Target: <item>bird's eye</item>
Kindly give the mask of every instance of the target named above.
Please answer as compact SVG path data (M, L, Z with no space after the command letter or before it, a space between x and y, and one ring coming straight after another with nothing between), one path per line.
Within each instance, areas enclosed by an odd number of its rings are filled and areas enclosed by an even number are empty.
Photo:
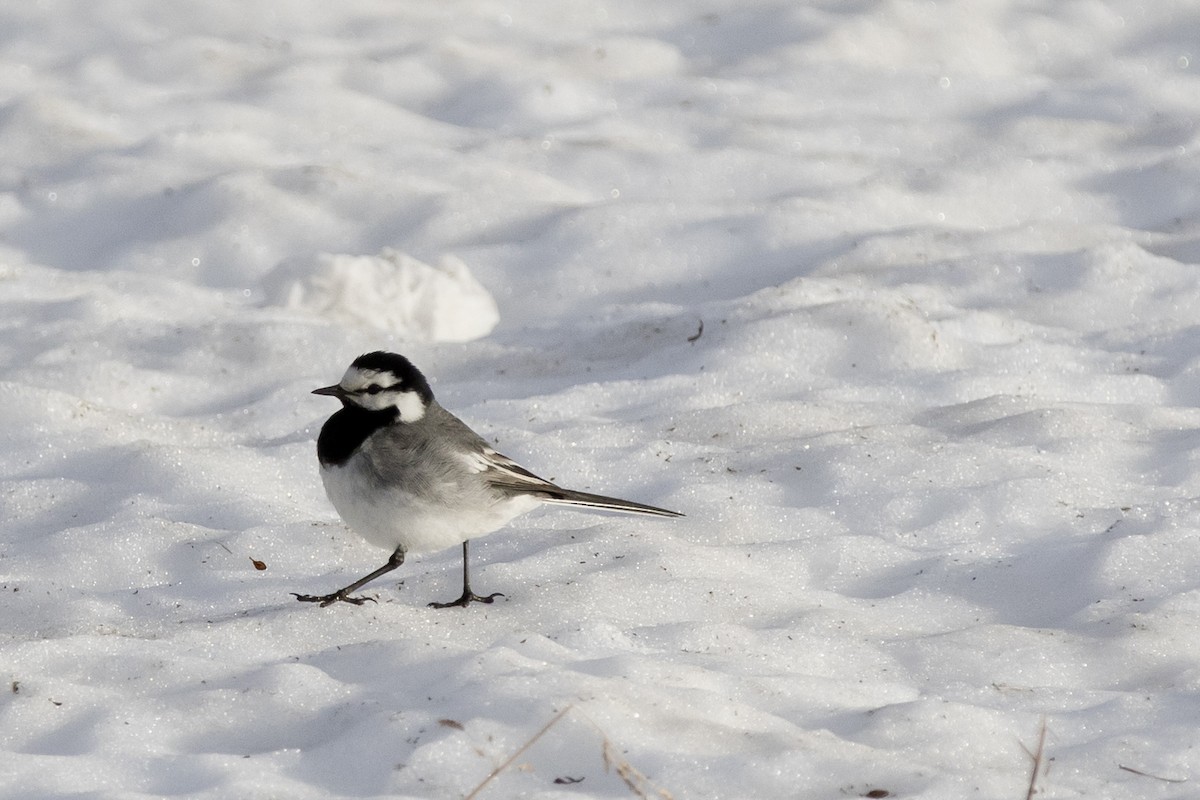
M372 384L365 390L368 394L375 395L380 393L384 389L379 385Z

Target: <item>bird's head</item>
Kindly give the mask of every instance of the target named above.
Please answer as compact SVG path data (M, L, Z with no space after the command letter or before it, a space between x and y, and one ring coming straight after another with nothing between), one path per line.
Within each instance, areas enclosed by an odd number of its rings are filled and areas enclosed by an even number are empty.
M339 399L345 407L376 411L396 410L401 422L414 422L420 420L433 400L433 393L424 375L405 357L394 353L378 351L359 356L349 367L338 384L313 390L314 394L333 396Z

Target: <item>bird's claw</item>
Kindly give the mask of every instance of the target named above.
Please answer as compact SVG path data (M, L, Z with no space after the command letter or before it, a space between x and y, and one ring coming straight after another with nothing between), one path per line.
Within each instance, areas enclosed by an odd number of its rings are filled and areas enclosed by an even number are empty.
M375 598L370 596L354 597L350 596L343 590L338 591L324 596L306 595L292 593L297 600L301 602L307 602L318 603L320 607L326 607L336 602L346 602L358 606L363 605L366 601L377 602Z
M472 592L465 592L461 597L453 601L442 603L433 602L429 603L429 607L440 609L454 607L466 607L472 602L476 602L488 604L493 603L496 597L505 597L504 593L496 593L486 596L481 596L477 595Z

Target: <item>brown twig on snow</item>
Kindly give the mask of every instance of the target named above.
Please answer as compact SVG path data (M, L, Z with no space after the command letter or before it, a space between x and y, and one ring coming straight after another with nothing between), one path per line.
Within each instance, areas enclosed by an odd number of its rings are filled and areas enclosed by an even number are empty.
M1033 761L1028 788L1025 800L1031 800L1037 792L1037 781L1042 767L1047 729L1045 716L1041 721L1036 748L1031 752L1022 744L1023 748Z
M1138 769L1122 765L1118 765L1119 769L1136 775L1153 779L1169 783L1187 783L1187 778L1172 778L1156 775L1142 771Z
M612 742L600 731L603 740L602 747L602 755L606 771L611 767L626 785L635 795L643 800L650 800L652 790L663 800L673 800L672 795L664 789L654 787L647 776L618 754ZM596 724L589 719L592 725Z
M524 753L562 719L569 712L574 709L595 729L602 739L602 748L601 753L605 769L613 769L625 784L637 797L648 800L653 796L666 800L673 800L673 796L667 790L655 787L648 777L619 755L616 747L600 727L590 716L578 709L573 704L567 706L560 711L506 760L494 769L484 780L465 796L463 800L473 800L501 773L509 767Z
M499 765L477 786L466 796L463 800L474 800L485 787L535 743L570 711L573 706L569 704L559 712L505 761Z

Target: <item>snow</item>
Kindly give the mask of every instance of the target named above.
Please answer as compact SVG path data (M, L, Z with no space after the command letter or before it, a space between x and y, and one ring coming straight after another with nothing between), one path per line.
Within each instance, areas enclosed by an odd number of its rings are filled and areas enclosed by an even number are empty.
M363 325L410 341L463 342L487 336L499 321L495 299L472 275L468 267L453 256L445 256L436 268L404 254L386 247L377 257L321 254L311 259L296 259L284 263L264 280L272 303L291 309L303 309L347 325Z
M1200 9L1182 0L788 3L767 0L672 2L214 2L189 7L138 0L48 0L0 9L0 585L0 797L394 798L516 797L1026 797L1041 725L1046 725L1037 797L1191 798L1200 769L1200 155ZM428 374L440 401L527 468L566 485L683 511L676 521L539 510L472 546L475 589L507 595L492 606L430 610L458 593L458 549L421 556L367 589L377 604L315 608L288 594L332 591L382 564L387 555L345 529L321 491L313 442L331 402L308 392L337 380L355 355L380 348L403 352Z

